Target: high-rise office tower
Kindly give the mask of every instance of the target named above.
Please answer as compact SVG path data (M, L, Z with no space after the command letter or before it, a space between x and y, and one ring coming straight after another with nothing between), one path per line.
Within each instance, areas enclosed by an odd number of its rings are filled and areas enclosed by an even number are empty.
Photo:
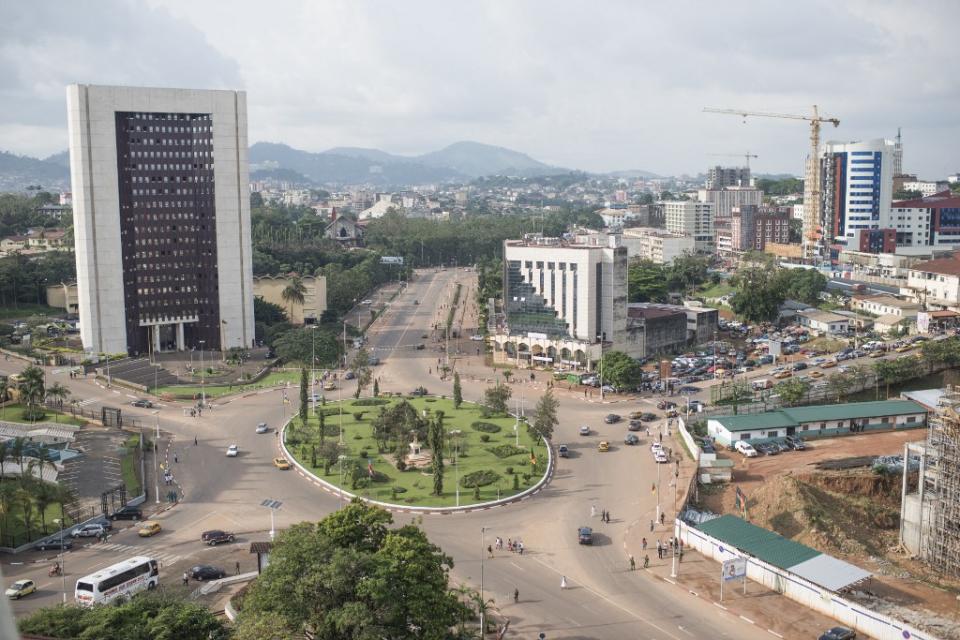
M889 140L878 139L870 141L845 143L827 142L821 159L821 219L825 245L835 245L846 246L857 230L891 228L890 213L894 170L895 143Z
M81 336L85 350L96 352L143 354L153 351L250 347L254 341L253 302L245 92L72 85L67 88L68 121Z

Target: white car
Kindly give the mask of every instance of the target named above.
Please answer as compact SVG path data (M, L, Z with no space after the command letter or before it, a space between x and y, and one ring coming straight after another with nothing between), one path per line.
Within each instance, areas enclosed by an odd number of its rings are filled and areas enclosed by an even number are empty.
M258 434L264 434L268 432L269 430L268 425L262 422L257 425L255 432Z
M361 304L366 305L371 305L373 301L370 299L366 299L361 302Z
M74 538L83 537L91 537L98 536L106 532L106 528L101 524L89 524L78 527L73 530L70 535Z
M734 446L736 450L746 457L757 457L758 454L755 448L749 443L745 441L737 441Z
M475 341L484 341L484 336L480 334L475 334L470 337L470 340Z
M653 454L656 455L657 452L661 452L662 450L662 446L660 442L654 441L650 446Z
M579 428L579 434L582 436L589 436L591 432L591 430L589 426L584 425Z
M230 444L226 451L226 457L237 457L239 452L238 445L234 444Z
M656 450L654 457L656 463L666 463L669 461L665 453L661 450Z

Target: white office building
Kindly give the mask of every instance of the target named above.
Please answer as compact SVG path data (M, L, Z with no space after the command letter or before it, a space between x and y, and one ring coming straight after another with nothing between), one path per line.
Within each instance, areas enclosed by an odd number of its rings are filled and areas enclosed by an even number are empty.
M673 233L661 229L651 228L632 228L623 230L622 243L627 249L628 257L644 260L649 260L658 264L670 264L678 257L686 253L694 253L696 246L693 236Z
M708 202L713 204L714 221L717 222L729 220L732 216L734 210L746 206L753 205L759 207L762 203L763 192L758 189L747 186L732 186L721 189L703 189L698 191L698 199L702 202Z
M821 224L827 245L835 244L845 247L851 244L857 230L892 228L890 213L893 186L895 142L890 140L877 139L872 141L846 143L836 142L826 143L821 161L822 172L821 199Z
M915 191L920 193L922 197L927 197L948 190L950 183L945 180L943 181L908 181L903 183L903 190L908 191Z
M249 347L254 343L246 98L245 92L72 85L66 89L81 338L85 349L92 352L144 354L152 351Z
M666 201L662 203L664 209L665 225L666 230L672 233L692 236L695 243L695 251L709 253L714 251L714 204L707 202L700 202L693 200L685 201Z

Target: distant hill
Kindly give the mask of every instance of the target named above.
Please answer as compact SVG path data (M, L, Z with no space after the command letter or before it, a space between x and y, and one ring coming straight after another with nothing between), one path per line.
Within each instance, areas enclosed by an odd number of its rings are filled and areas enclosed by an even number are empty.
M69 168L54 162L0 151L0 190L7 190L16 191L23 190L28 186L40 185L47 189L56 189L69 188Z
M275 180L310 186L314 185L313 181L305 175L291 169L277 168L279 169L258 169L250 172L250 180Z
M438 151L428 153L417 157L418 161L433 167L445 167L472 178L490 175L509 175L528 176L551 175L568 172L569 170L548 165L538 161L523 153L500 147L474 142L465 141L452 144Z
M46 162L52 163L69 169L70 164L69 151L65 150L47 157L43 160Z
M619 171L615 171L604 174L615 178L636 179L636 178L645 179L663 179L664 176L644 170L623 170Z

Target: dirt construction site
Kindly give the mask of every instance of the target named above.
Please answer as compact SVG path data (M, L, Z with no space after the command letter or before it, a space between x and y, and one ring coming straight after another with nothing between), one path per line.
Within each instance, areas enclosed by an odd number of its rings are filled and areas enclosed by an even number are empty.
M825 553L835 556L872 572L874 577L851 593L852 597L874 610L894 616L923 628L941 638L960 638L960 582L947 580L930 571L926 565L909 557L899 546L899 521L902 475L877 473L871 467L872 456L903 454L904 443L924 439L923 429L897 432L864 434L808 441L806 450L784 452L778 455L746 458L737 453L721 452L717 455L734 461L733 481L726 485L708 485L700 488L698 507L720 514L729 513L742 514L735 506L735 491L738 486L747 497L746 516L749 521ZM915 470L907 482L916 484Z

